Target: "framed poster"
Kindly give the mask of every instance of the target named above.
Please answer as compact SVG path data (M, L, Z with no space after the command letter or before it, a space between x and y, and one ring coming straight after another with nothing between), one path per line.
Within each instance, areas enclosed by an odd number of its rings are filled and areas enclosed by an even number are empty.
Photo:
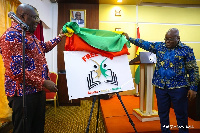
M115 28L115 31L121 31L121 28Z
M132 90L134 89L134 86L131 72L129 64L127 54L115 57L112 59L102 56L99 54L91 53L83 51L64 51L64 56L66 75L68 90L69 100L74 99L88 97L95 95L105 94L119 92L123 91Z
M80 27L86 27L86 10L80 9L73 9L75 10L70 10L70 22L76 22L79 26Z

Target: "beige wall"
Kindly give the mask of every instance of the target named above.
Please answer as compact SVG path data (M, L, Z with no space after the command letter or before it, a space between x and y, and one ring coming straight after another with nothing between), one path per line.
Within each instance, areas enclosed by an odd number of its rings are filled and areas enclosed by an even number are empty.
M104 30L109 30L113 31L116 28L121 28L121 30L128 33L132 37L136 37L136 28L138 23L140 30L140 38L150 41L163 41L166 31L170 28L178 28L180 32L181 41L187 45L193 48L197 61L198 66L200 66L200 53L199 55L200 47L200 8L196 8L192 7L193 8L173 7L146 6L126 5L119 5L99 4L99 29ZM135 56L135 46L134 45L129 49L130 55L127 57L132 60ZM121 10L121 16L115 16L115 10ZM132 74L134 78L134 66L131 66ZM135 93L135 91L131 91L131 93Z

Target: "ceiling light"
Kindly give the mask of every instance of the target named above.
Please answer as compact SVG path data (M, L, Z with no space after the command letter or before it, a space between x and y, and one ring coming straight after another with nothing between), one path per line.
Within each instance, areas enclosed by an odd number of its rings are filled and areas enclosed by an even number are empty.
M122 0L117 0L117 2L122 2Z

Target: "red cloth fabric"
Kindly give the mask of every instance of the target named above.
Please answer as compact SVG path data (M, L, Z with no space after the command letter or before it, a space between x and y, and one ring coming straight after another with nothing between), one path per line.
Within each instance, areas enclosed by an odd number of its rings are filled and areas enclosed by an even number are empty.
M100 54L103 56L108 57L112 59L113 57L118 56L125 54L128 54L129 55L128 49L126 45L124 45L123 49L121 51L117 52L110 52L101 50L93 47L88 44L81 38L77 35L75 34L74 33L72 37L66 37L65 48L66 51L84 51Z
M57 85L57 79L58 79L58 75L55 73L54 72L51 72L49 73L49 77L51 81L53 81ZM49 92L51 91L45 88L44 90L45 90L46 93L46 97L47 97L47 95L49 95ZM55 92L53 92L54 94ZM52 94L50 94L51 96ZM48 94L47 93L48 92ZM46 99L47 99L47 98Z
M34 33L34 34L37 38L38 40L43 41L44 41L43 31L43 27L42 22L41 20L37 27L35 32Z

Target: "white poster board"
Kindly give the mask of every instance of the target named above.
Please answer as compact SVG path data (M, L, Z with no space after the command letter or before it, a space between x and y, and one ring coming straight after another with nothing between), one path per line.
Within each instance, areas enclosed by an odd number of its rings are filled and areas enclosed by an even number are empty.
M66 75L68 90L69 100L74 99L88 97L95 95L97 95L118 92L122 91L133 90L134 86L130 68L128 60L127 55L123 55L115 57L112 59L105 57L101 56L100 54L96 54L82 51L64 51L64 59L65 63Z

